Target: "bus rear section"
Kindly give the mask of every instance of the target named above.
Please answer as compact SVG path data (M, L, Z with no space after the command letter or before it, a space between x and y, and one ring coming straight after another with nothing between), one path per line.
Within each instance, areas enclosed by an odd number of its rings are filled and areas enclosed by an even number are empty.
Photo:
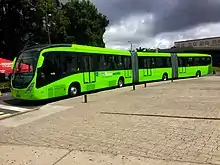
M212 71L212 60L211 55L204 54L188 53L177 53L178 59L178 77L180 78L193 77L197 76L196 77L204 76L211 73Z
M162 80L166 80L171 79L172 75L171 57L170 53L165 53L147 52L137 52L138 58L139 77L139 82L154 81Z

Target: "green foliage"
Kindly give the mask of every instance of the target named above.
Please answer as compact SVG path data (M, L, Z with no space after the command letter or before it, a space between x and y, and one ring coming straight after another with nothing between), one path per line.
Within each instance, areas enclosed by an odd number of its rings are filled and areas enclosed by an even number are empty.
M139 52L156 52L157 50L156 49L146 48L138 47L140 48L136 48L136 51ZM158 50L159 52L159 49Z
M99 13L97 9L93 3L91 1L87 0L72 0L72 1L64 5L65 15L68 19L69 17L70 23L68 27L67 25L67 32L69 36L72 36L72 42L79 44L85 45L89 45L98 46L104 47L105 45L102 38L105 31L105 29L109 23L108 19L103 14Z
M44 44L49 42L48 37L48 32L50 35L51 43L74 43L79 44L96 46L105 47L103 40L103 36L105 29L108 25L109 21L106 16L99 12L93 3L89 0L74 0L58 8L54 0L9 0L11 1L2 0L1 2L2 4L0 8L1 15L0 16L0 44L2 53L6 56L12 55L12 58L23 48L29 45L38 44ZM6 6L8 6L5 13L4 12Z
M14 53L18 51L22 46L23 43L22 36L24 32L23 27L24 23L24 19L22 17L22 9L23 7L21 2L17 0L5 1L7 0L1 0L0 3L1 4L0 11L0 55L4 57L7 56L8 56L9 59L13 58Z

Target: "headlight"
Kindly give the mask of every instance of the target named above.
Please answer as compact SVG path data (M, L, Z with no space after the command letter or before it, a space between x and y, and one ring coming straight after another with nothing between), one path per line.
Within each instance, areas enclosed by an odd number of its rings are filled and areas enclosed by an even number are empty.
M32 90L34 86L34 82L32 82L30 86L28 88L26 92L26 93L30 93Z

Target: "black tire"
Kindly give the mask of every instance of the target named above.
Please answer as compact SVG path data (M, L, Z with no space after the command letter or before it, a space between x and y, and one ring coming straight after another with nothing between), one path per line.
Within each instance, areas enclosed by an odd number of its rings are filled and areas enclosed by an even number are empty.
M201 77L201 72L199 71L196 72L196 77Z
M118 81L118 87L121 88L124 86L124 80L121 76Z
M80 88L78 84L73 83L73 84L70 85L68 91L68 96L71 97L75 97L79 95L80 93Z
M168 80L168 76L165 72L165 74L163 74L162 79L162 81L167 81Z

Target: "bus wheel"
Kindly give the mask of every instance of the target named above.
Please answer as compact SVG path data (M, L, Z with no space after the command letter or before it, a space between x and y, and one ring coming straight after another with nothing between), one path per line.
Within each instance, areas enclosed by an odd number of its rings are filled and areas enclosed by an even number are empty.
M199 71L196 72L196 77L201 77L201 72Z
M121 78L119 78L118 83L118 87L120 88L124 86L124 80L121 76Z
M79 87L75 84L71 84L69 88L68 93L69 97L74 97L78 95L79 93Z
M165 72L162 77L163 82L164 81L167 81L168 80L168 76Z

